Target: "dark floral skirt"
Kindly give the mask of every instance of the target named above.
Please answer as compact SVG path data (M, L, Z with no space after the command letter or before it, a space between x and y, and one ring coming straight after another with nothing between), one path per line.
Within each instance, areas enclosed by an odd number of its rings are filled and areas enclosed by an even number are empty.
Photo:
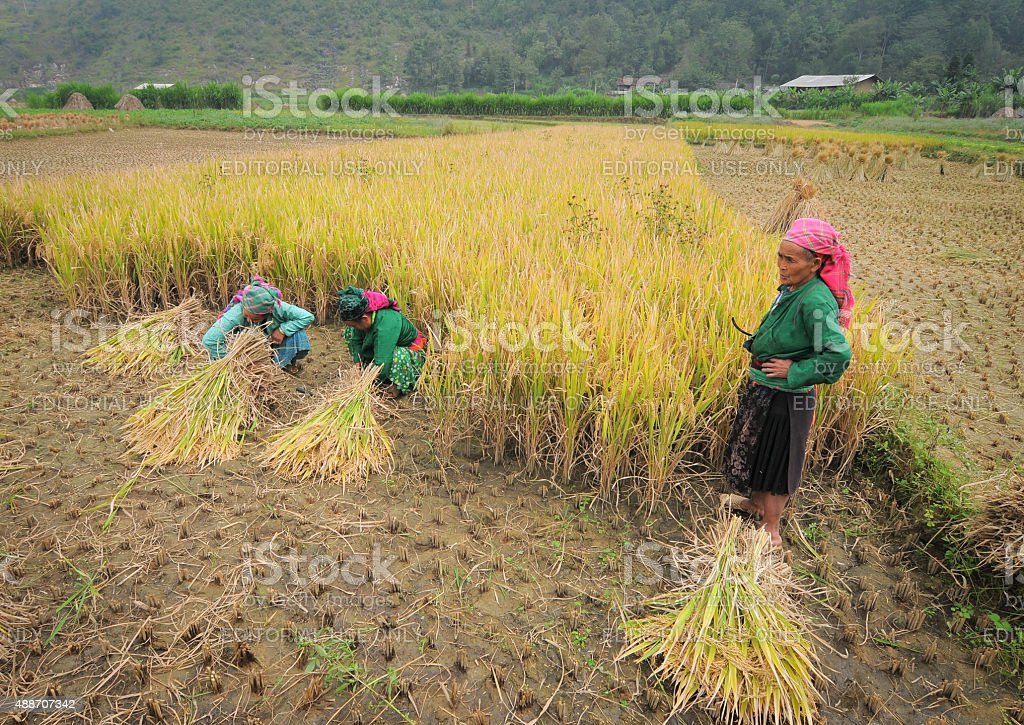
M747 496L754 492L765 492L776 495L793 495L800 484L805 457L807 440L813 419L816 403L816 392L794 393L777 390L749 381L741 396L738 410L727 441L723 471L727 482L740 493Z

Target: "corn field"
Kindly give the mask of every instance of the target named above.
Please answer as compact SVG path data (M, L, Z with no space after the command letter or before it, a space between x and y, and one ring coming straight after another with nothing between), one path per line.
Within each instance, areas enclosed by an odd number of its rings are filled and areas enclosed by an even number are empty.
M444 441L470 435L498 460L510 452L522 456L530 467L546 466L563 475L591 474L606 494L621 486L641 489L652 502L667 493L682 463L716 464L748 363L732 318L744 329L754 330L775 292L775 237L764 234L709 192L694 174L690 148L676 139L627 140L622 128L594 125L345 146L248 161L11 184L5 204L9 216L33 220L38 235L35 252L48 263L71 305L100 310L148 311L176 304L194 293L219 307L254 268L281 288L289 299L329 319L335 290L350 284L385 289L431 338L432 352L421 388L423 403L440 412L439 437ZM875 406L891 381L897 361L872 334L853 334L854 365L840 383L821 392L812 459L848 464L863 433L880 420ZM860 323L877 314L862 304Z

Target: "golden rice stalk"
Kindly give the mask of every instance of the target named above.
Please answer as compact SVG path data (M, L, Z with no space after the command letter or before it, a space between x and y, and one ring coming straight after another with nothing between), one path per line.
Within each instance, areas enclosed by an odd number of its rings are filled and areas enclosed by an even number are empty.
M320 482L335 481L343 484L364 479L372 474L386 474L394 464L392 439L378 421L375 410L380 410L383 404L374 393L374 384L378 369L371 366L361 371L354 370L344 376L322 396L322 400L297 423L287 426L271 438L260 461L277 474L290 478Z
M13 208L2 202L0 206L0 267L12 267L17 265L30 263L36 260L40 238L39 231L32 214Z
M265 417L270 396L276 392L285 375L274 365L269 340L259 330L247 329L231 336L228 353L221 359L207 363L160 388L154 400L131 416L124 426L124 437L132 452L143 456L143 465L192 464L203 466L234 457L241 449L241 440Z
M184 360L195 355L200 349L199 330L205 329L208 318L198 298L190 297L176 307L152 314L125 325L114 334L85 353L87 362L113 375L151 379L167 375Z
M817 192L816 185L804 176L799 176L793 181L792 189L783 199L773 212L766 225L766 231L771 234L780 234L785 232L794 220L804 217L820 217L820 210L817 202L814 198Z
M799 593L788 565L770 551L770 537L762 530L743 526L737 517L719 523L704 541L696 540L681 571L691 571L693 575L676 590L662 594L645 603L653 612L645 617L623 622L628 642L618 657L635 656L654 665L653 675L672 683L673 715L695 705L715 713L719 722L751 723L759 725L813 723L819 698L815 682L824 680L794 594Z
M997 570L1004 571L1004 567L1018 565L1024 553L1024 480L1017 476L1009 481L978 487L974 497L976 508L967 521L966 533L981 563L993 567Z

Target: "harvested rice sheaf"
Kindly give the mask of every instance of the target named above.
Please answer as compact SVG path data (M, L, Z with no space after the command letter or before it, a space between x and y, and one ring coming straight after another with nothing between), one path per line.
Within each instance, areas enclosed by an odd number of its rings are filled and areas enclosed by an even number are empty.
M383 412L383 402L373 393L377 369L371 366L361 371L350 371L324 394L316 406L298 421L275 434L269 441L262 458L262 464L285 477L320 482L333 481L345 483L363 480L371 474L383 474L393 466L393 446L391 438L378 421L377 413Z
M792 188L776 208L766 224L765 230L771 234L780 234L786 232L793 221L799 218L820 216L820 209L815 197L818 190L812 181L800 175L793 181Z
M720 523L703 541L696 540L686 557L694 575L677 590L658 595L644 604L653 612L647 616L624 622L628 643L619 657L635 656L654 665L653 674L669 683L673 694L672 715L697 705L717 714L721 722L752 723L813 723L819 697L815 682L825 682L807 632L807 623L794 596L800 593L788 565L770 551L770 537L763 531L743 526L737 517Z
M196 355L200 348L197 331L207 328L208 317L198 299L193 297L187 299L176 307L149 315L123 326L113 335L86 352L87 362L113 375L151 379L167 375L182 362Z
M273 363L269 340L258 330L245 330L231 336L228 353L221 359L207 363L160 388L154 400L131 416L125 424L125 439L132 453L141 454L144 465L191 464L202 466L234 457L240 450L242 438L265 417L269 402L285 376Z

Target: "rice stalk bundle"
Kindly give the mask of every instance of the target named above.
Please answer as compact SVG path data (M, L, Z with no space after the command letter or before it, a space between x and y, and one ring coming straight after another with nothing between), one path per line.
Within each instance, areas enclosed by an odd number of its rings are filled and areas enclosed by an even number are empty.
M976 507L967 521L967 536L981 563L1003 573L1018 574L1024 566L1024 481L1018 476L1009 480L979 486L974 495L973 502Z
M985 155L980 155L978 164L973 168L973 175L976 179L987 175L990 167L989 158Z
M269 440L260 462L279 475L304 481L347 483L365 479L372 474L385 474L393 465L393 444L389 435L379 422L376 414L382 411L383 403L373 391L378 368L371 367L345 375L322 396L322 400L297 422L282 429Z
M743 526L737 516L719 523L704 540L695 537L682 569L693 573L679 589L656 596L644 604L653 613L623 623L628 643L618 657L634 656L653 665L653 675L668 682L674 698L669 718L695 705L714 713L719 722L765 725L781 723L810 725L815 719L819 696L815 683L824 679L807 632L807 623L798 606L796 595L801 593L781 557L770 552L770 536L762 530Z
M850 181L854 181L863 182L868 180L868 169L870 161L870 157L868 153L862 151L857 153L854 160L853 171Z
M878 181L883 182L891 182L896 181L895 177L892 171L896 160L892 154L886 154L882 160L882 164L880 173L878 177Z
M810 180L818 183L830 181L834 178L834 173L831 162L832 156L829 151L824 150L817 153L806 177Z
M142 465L193 464L201 467L235 457L240 451L242 439L266 417L270 396L278 394L284 375L273 363L269 341L260 330L247 329L230 336L228 353L221 359L209 362L160 387L154 400L129 417L124 427L124 437L131 453L142 455Z
M1014 164L1010 155L1005 153L998 153L996 156L996 169L995 178L1000 181L1012 181Z
M208 319L198 298L190 297L176 307L149 315L123 326L115 334L85 352L87 363L113 375L151 379L165 376L181 363L196 355L200 349L199 332L206 329Z
M820 215L819 205L815 199L817 189L813 182L803 176L799 176L793 181L791 190L782 200L773 212L768 221L765 228L769 234L780 234L785 232L796 219L806 217L816 217Z

